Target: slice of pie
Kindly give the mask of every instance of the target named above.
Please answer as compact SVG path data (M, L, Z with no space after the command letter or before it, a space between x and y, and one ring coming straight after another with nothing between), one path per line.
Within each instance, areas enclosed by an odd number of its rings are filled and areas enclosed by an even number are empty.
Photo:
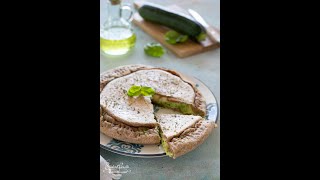
M119 121L118 121L112 117L107 114L104 107L100 105L100 131L107 135L108 136L118 140L138 144L158 144L160 143L160 139L158 127L142 127L144 126L138 127L130 126Z
M160 125L160 132L162 137L161 142L164 150L168 156L175 158L184 154L191 151L201 144L206 139L213 129L215 125L213 122L206 121L200 116L187 115L173 114L161 114L156 117Z

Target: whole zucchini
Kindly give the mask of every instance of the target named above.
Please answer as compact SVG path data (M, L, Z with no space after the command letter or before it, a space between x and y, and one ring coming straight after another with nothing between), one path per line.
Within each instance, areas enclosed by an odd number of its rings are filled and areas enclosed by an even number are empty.
M140 7L138 11L141 17L146 20L149 21L166 26L183 34L187 35L191 37L196 37L202 32L202 28L201 27L198 23L188 18L173 12L165 8L160 6L144 5Z

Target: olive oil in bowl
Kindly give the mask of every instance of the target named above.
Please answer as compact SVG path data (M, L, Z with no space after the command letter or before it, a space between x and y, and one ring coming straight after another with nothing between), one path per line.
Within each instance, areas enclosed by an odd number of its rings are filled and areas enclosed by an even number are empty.
M133 31L129 28L125 27L119 27L111 27L107 29L101 29L100 32L100 47L102 51L106 54L111 55L122 55L127 53L134 47L136 40L136 36Z

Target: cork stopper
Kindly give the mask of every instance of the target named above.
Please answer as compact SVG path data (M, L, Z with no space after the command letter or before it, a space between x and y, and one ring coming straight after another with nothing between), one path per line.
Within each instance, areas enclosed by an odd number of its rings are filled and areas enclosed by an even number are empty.
M108 0L110 1L112 5L117 5L121 3L121 0Z

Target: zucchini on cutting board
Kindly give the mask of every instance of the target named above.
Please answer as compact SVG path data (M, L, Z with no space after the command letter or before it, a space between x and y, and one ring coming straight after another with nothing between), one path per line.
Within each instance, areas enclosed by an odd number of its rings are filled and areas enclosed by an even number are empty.
M149 21L162 25L166 26L179 32L182 34L187 35L191 37L197 37L202 32L202 28L200 24L186 17L182 14L177 14L177 13L161 7L157 7L150 5L144 5L138 9L139 14L144 18L142 19Z
M220 47L220 44L211 42L208 38L200 43L190 40L190 39L186 42L172 45L166 42L164 37L166 32L171 29L167 27L170 27L190 36L190 37L194 37L198 35L202 30L200 25L194 21L188 19L189 17L182 8L175 5L164 7L173 11L171 12L179 12L178 16L174 13L170 13L157 10L157 8L153 8L154 4L146 3L145 5L152 5L144 8L142 13L140 9L144 4L143 2L138 2L138 1L134 4L138 11L134 16L133 22L139 27L159 42L176 55L181 58L187 57ZM146 19L142 18L140 15L141 13ZM180 18L183 17L188 17L188 18ZM151 14L150 11L154 11ZM156 7L161 7L160 5Z

